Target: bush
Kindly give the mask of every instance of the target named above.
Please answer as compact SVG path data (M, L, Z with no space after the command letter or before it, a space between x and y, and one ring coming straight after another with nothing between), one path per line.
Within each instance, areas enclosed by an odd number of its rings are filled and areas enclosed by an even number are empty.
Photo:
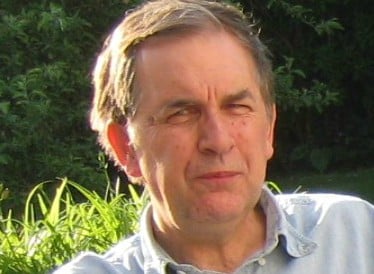
M95 53L101 45L101 36L129 5L119 0L100 3L93 0L79 3L75 1L47 1L22 3L18 1L2 1L0 28L0 180L12 191L17 190L17 196L26 195L36 182L48 179L67 176L95 189L105 189L100 184L104 179L98 167L98 147L87 123L87 113L90 101L90 80L89 74ZM12 204L18 204L17 199L14 199Z
M358 5L355 1L322 0L310 1L269 0L265 1L251 0L253 1L241 1L244 7L258 18L262 36L274 54L275 71L277 75L278 117L276 152L271 171L290 170L296 166L302 170L322 170L315 161L316 150L329 149L332 155L328 157L328 168L338 168L342 167L355 168L365 164L372 165L374 162L372 144L374 136L374 125L373 105L374 99L372 90L373 80L372 73L374 66L373 52L369 50L374 44L374 21L372 16L374 5L369 0L365 0ZM306 148L308 148L302 159L293 156ZM343 150L347 153L334 154ZM366 145L366 150L361 149Z

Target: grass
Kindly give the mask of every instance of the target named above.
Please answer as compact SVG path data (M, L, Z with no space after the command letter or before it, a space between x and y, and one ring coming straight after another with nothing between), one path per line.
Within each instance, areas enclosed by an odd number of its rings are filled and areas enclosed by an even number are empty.
M319 173L315 174L303 174L283 175L274 176L269 180L276 182L283 192L306 191L311 193L318 192L331 192L358 196L373 203L374 201L374 168L360 168L355 170L343 171L338 171L322 174Z
M10 210L6 215L0 214L0 273L47 273L54 268L75 256L81 251L88 250L102 252L122 238L131 234L138 229L138 217L145 203L144 199L130 189L133 198L127 199L121 194L110 189L103 198L96 193L85 188L76 183L63 179L57 188L54 196L51 200L45 189L51 183L41 183L31 191L28 197L24 211L24 216L21 220L13 218ZM80 196L79 203L74 199Z

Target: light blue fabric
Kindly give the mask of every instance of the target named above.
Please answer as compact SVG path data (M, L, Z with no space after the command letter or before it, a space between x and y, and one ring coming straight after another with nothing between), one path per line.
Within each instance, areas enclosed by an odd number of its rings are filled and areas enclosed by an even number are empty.
M242 265L235 273L281 274L374 274L374 206L358 198L347 196L328 194L305 194L273 195L265 186L261 199L261 204L267 216L267 239L265 248ZM69 263L57 270L54 274L115 274L119 273L128 274L146 273L150 274L165 273L166 266L176 269L176 273L218 273L210 271L200 271L190 265L177 265L155 241L151 232L150 222L152 209L148 206L141 219L141 228L138 234L119 243L102 256L92 253L84 253Z

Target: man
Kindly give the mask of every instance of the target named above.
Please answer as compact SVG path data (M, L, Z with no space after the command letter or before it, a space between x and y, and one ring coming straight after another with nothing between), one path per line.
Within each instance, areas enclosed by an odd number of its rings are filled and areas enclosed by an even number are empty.
M333 195L273 195L264 184L267 161L272 157L274 127L276 115L275 110L271 67L267 52L250 23L237 8L216 2L192 0L159 0L147 3L133 11L116 27L107 41L97 61L93 76L95 91L91 120L93 128L98 131L101 144L132 180L142 183L149 192L151 203L142 216L140 232L134 236L121 242L102 256L92 253L85 253L61 268L56 273L274 273L280 274L321 273L374 273L374 206L356 198Z

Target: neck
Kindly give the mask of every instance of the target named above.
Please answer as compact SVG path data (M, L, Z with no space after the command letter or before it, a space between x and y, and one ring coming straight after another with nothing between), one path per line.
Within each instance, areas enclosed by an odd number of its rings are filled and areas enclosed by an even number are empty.
M259 205L242 220L233 223L221 225L213 224L206 227L200 228L195 224L193 231L173 228L168 227L160 229L157 225L153 224L155 237L158 242L177 263L190 264L202 270L211 270L229 273L241 266L249 257L263 248L266 238L266 224L265 215Z

